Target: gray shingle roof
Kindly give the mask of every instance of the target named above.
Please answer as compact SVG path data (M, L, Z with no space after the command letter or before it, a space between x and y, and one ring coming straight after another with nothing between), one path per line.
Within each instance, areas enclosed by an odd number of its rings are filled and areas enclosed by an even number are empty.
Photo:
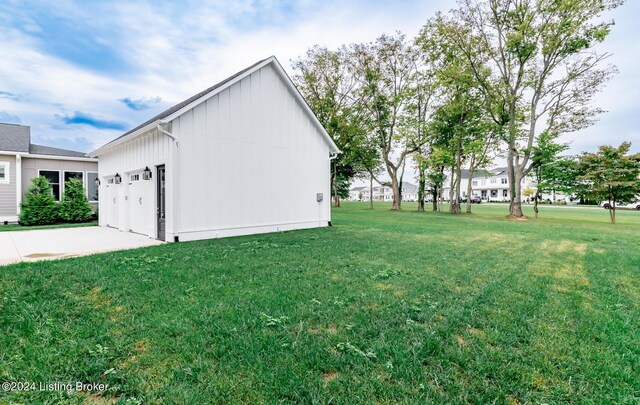
M13 124L0 123L0 151L21 152L29 153L30 135L30 127L21 125Z
M218 83L189 98L162 112L116 138L107 144L114 142L156 121L167 117L200 98L209 93L217 89L260 64L270 58L265 59L261 60L229 77Z
M30 143L30 127L21 125L0 123L0 151L18 152L41 155L72 157L80 157L87 158L85 153L76 151L33 144Z
M77 157L88 158L85 153L64 149L57 148L46 146L41 145L31 144L29 149L29 153L33 154L44 155L63 156L68 157Z

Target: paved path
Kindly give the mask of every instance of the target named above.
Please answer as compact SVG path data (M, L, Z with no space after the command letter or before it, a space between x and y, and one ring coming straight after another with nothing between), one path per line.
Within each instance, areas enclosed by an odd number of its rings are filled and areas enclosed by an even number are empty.
M0 232L0 266L21 261L34 261L87 255L96 253L137 248L158 245L164 243L139 234L124 232L115 229L95 226L91 227L67 228Z

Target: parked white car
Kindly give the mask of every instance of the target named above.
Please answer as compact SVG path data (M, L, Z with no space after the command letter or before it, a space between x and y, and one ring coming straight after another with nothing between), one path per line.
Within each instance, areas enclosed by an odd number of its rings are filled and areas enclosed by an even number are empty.
M636 201L636 202L628 204L618 205L616 205L616 209L620 208L623 209L630 209L639 210L640 212L640 201ZM606 209L610 209L610 205L608 201L604 201L600 203L600 206Z

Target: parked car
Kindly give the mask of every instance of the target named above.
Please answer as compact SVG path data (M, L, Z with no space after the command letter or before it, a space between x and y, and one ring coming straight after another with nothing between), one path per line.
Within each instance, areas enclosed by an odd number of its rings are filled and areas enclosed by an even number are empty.
M479 196L472 196L470 202L473 204L480 204L482 201L481 197ZM462 203L466 203L468 198L464 197L460 199Z
M620 208L623 209L630 209L639 210L640 212L640 201L636 201L636 202L628 204L618 205L616 205L616 209ZM610 203L608 201L604 201L600 203L600 206L605 209L610 209L611 207Z

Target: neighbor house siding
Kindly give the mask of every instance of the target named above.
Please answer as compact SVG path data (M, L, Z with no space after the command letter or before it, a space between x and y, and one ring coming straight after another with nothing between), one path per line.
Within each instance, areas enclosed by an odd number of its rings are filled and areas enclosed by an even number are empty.
M0 217L4 220L15 220L17 213L16 172L16 157L13 155L4 155L0 154L0 162L9 162L9 184L0 183Z
M271 65L267 65L173 120L173 132L179 139L178 215L179 231L181 240L242 234L244 229L282 230L316 226L326 226L330 218L330 149L321 132ZM323 193L324 200L319 204L316 200L317 193Z
M39 175L39 170L51 170L60 172L61 184L64 175L64 171L93 172L98 172L98 166L97 162L93 161L84 162L82 161L60 160L56 159L36 158L22 157L22 194L24 194L31 185L31 180ZM86 175L85 173L84 181L86 186ZM61 194L63 189L61 186Z

